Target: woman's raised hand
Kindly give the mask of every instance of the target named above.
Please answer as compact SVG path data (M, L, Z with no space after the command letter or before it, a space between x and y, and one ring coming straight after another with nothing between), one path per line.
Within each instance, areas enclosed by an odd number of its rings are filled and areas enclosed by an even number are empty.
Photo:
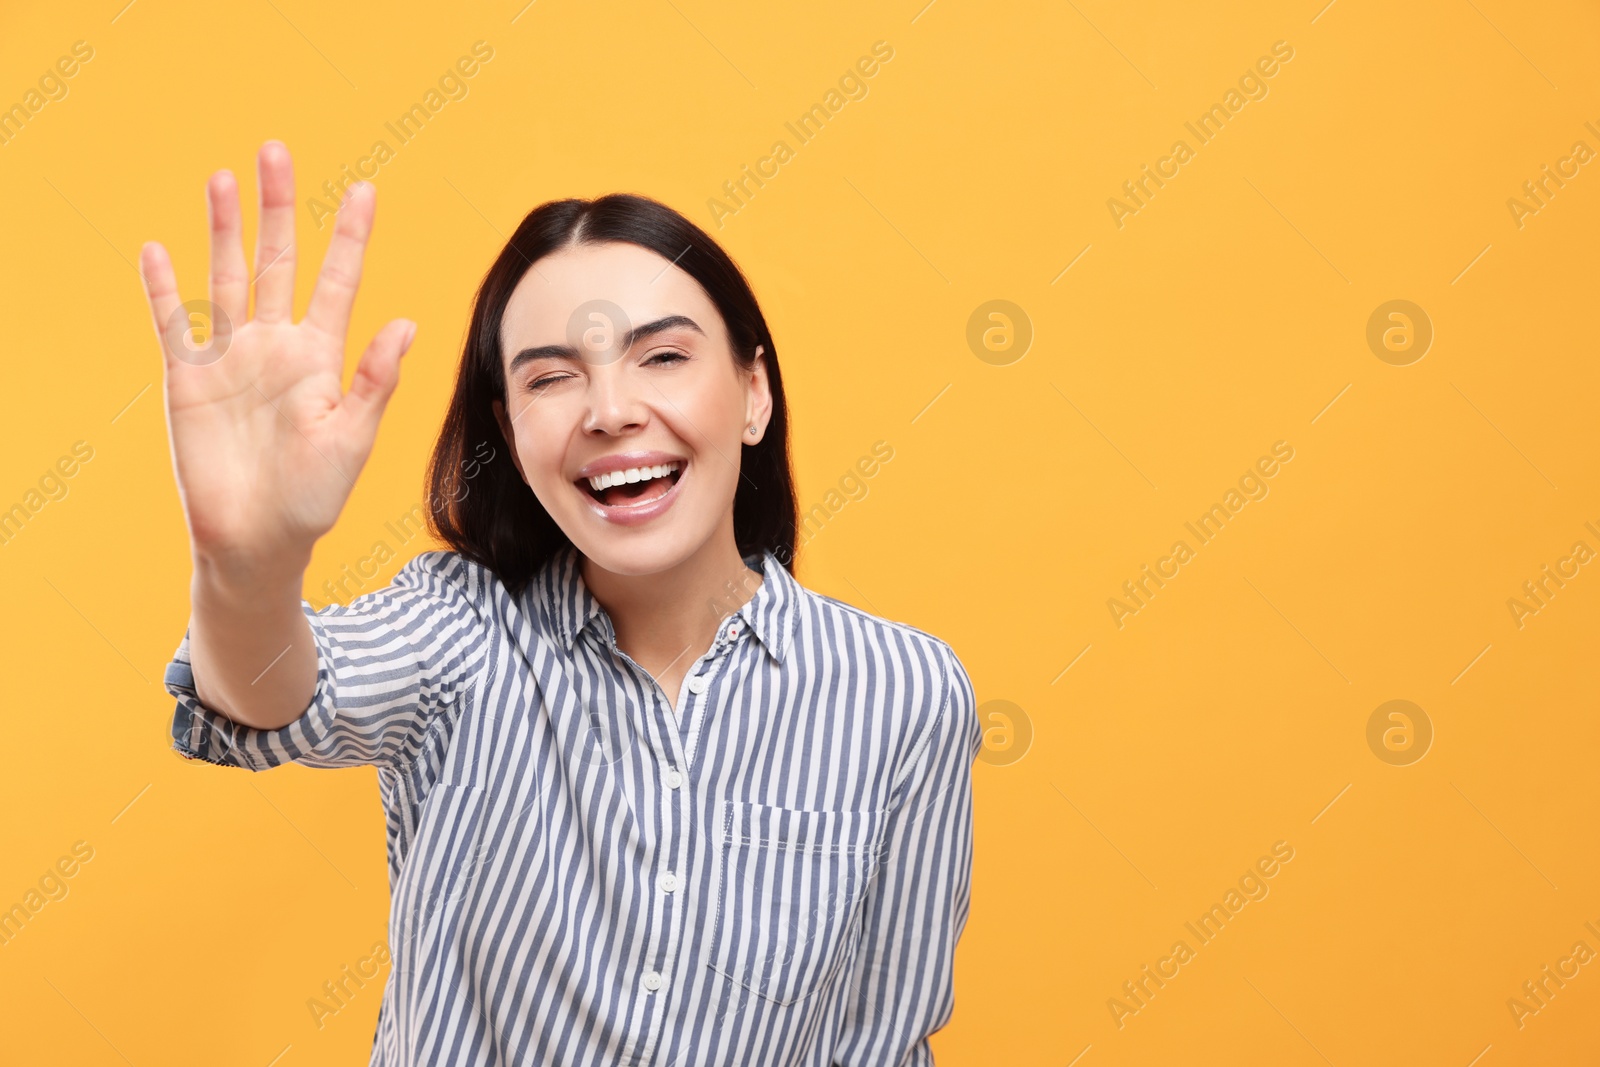
M281 142L267 141L258 155L261 212L254 270L245 265L237 181L227 170L214 173L208 184L211 242L210 303L181 300L170 258L159 242L146 243L140 261L165 367L165 401L174 469L196 557L237 576L304 570L314 542L333 526L371 450L382 413L398 381L400 358L411 342L416 324L402 318L391 321L376 334L360 360L348 393L341 388L347 331L374 216L376 195L370 183L353 187L342 208L304 319L292 321L296 270L294 179L290 154ZM252 283L255 289L254 316L247 309Z

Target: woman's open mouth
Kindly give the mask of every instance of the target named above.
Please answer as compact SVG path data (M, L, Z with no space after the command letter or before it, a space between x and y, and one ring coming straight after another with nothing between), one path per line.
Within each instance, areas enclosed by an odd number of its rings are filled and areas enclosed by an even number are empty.
M687 465L685 461L635 468L578 480L575 484L594 501L596 512L607 520L626 524L645 521L665 510L676 495L676 490Z

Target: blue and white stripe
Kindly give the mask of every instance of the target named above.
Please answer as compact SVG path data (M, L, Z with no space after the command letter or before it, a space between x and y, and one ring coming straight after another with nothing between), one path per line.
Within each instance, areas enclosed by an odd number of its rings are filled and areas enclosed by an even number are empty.
M968 914L972 846L971 769L981 741L972 683L948 644L913 627L881 619L800 586L770 551L745 559L765 579L752 599L722 621L712 647L690 668L675 709L649 675L616 647L611 621L582 582L575 549L567 548L514 598L490 571L452 552L428 552L406 563L388 588L307 614L320 656L316 695L301 718L275 731L244 729L197 702L185 634L165 677L176 704L173 747L186 756L259 771L290 761L313 767L376 765L387 819L391 960L370 1064L384 1067L503 1064L831 1067L932 1064L927 1039L953 1011L953 953Z

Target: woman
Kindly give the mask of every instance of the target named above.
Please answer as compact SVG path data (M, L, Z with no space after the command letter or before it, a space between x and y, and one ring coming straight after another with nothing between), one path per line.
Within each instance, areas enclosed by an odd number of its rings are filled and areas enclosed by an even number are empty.
M372 1064L878 1065L931 1063L927 1037L951 1015L953 951L967 916L971 859L971 768L980 740L972 683L947 643L802 588L792 576L796 519L784 397L774 345L750 288L724 251L677 212L639 196L549 202L528 215L481 282L456 385L429 470L431 526L449 547L408 561L386 588L316 612L300 595L313 544L333 525L370 450L415 325L398 319L378 331L342 395L343 344L375 208L371 185L354 186L342 210L304 321L291 321L295 268L293 172L285 146L268 141L258 159L263 204L250 320L236 181L224 170L211 177L213 332L196 347L165 250L146 244L142 267L163 353L171 446L194 558L191 623L167 672L175 748L185 756L258 771L289 761L316 767L376 766L388 820L391 961L373 1047Z

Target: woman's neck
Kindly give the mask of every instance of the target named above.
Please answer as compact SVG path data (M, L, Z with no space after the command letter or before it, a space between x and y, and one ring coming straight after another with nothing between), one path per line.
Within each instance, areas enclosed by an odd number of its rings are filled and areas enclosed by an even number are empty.
M583 581L612 621L618 647L662 684L670 695L674 695L685 671L711 646L720 623L752 598L765 579L746 565L730 535L670 569L650 575L619 575L604 570L585 557L581 562Z

